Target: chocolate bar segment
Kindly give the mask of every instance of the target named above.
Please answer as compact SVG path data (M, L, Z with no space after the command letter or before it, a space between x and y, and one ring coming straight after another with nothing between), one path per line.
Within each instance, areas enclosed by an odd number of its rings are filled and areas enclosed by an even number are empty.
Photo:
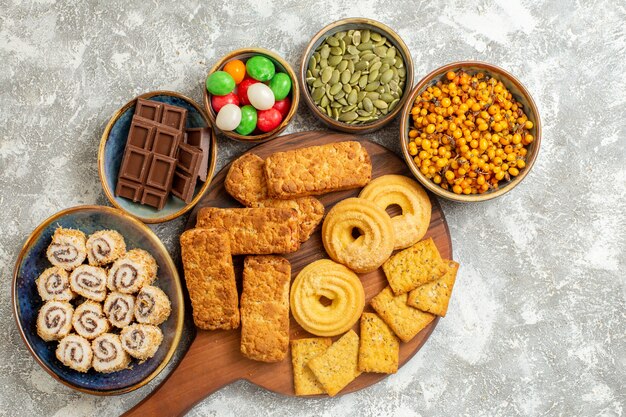
M137 102L135 112L134 114L136 115L155 122L160 122L162 115L163 107L163 103L158 102L149 100L142 99L138 99Z
M146 181L146 186L147 186L163 190L167 192L171 187L174 171L176 167L176 159L164 155L154 154L150 166Z
M147 150L151 149L154 136L156 130L154 124L147 120L136 116L133 117L127 140L127 144L130 145Z
M181 144L179 147L178 161L177 168L179 170L186 173L194 179L197 177L200 164L202 156L202 151L199 149L189 145L185 144Z
M121 165L119 177L121 178L140 183L144 182L147 174L152 157L151 152L131 145L127 145L123 160Z
M183 134L166 126L157 126L156 129L151 150L156 154L164 155L175 159L179 143Z
M136 202L140 200L142 196L143 191L143 187L141 184L121 178L119 178L117 184L115 194L117 196L126 198Z
M199 179L204 182L207 180L209 152L210 148L210 128L205 127L203 128L191 128L186 130L186 134L185 136L187 144L198 148L202 150L202 156L198 172Z
M193 180L192 177L185 173L178 170L176 170L173 178L171 191L173 195L181 199L187 203L191 202L193 198L194 194L196 181Z
M159 190L154 188L149 187L145 187L143 193L141 200L141 204L145 204L154 207L158 210L161 210L165 206L167 199L168 195L168 191Z
M177 130L182 131L185 127L187 116L187 110L183 108L165 104L163 106L163 112L161 120L161 123L171 127Z

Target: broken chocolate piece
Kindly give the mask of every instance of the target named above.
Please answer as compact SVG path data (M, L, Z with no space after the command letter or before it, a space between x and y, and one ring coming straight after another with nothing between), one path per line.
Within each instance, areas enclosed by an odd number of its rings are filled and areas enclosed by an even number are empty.
M177 169L182 171L189 175L195 180L198 174L198 169L199 169L202 156L202 151L195 147L185 144L180 144L179 149Z
M192 179L192 177L185 173L176 169L172 183L172 187L171 191L173 195L181 199L187 203L191 202L193 198L194 194L196 181Z
M202 156L200 165L198 171L199 179L204 182L207 180L210 145L211 133L208 127L202 128L191 128L186 130L186 143L201 149L202 151Z

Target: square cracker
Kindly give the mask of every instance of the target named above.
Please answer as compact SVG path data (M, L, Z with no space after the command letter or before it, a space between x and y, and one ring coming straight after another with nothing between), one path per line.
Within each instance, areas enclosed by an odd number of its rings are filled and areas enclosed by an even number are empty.
M387 325L377 314L364 312L361 317L360 324L360 335L359 358L358 365L361 372L393 373L397 372L399 359L399 340Z
M435 319L434 315L416 309L407 305L407 300L408 294L394 295L390 287L386 287L377 295L371 300L372 307L403 342L408 342L423 329Z
M306 338L306 339L291 340L291 349L294 380L294 388L296 395L307 395L324 394L326 392L313 373L308 367L307 363L314 358L322 354L331 346L332 342L331 338Z
M388 259L383 265L383 269L388 280L390 286L396 295L406 293L417 287L440 278L444 275L447 269L432 238L428 238L404 250L397 253Z
M459 266L459 263L449 260L445 260L447 267L447 271L442 278L416 288L409 293L407 301L408 305L429 313L444 317L446 313Z
M325 353L311 360L308 364L308 366L329 395L334 396L352 381L362 373L358 368L359 336L352 330L350 330L328 348Z

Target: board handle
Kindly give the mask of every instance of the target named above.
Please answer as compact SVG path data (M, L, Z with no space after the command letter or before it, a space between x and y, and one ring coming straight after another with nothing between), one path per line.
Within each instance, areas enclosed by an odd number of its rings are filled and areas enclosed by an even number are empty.
M222 364L218 357L213 356L207 346L203 332L199 332L179 365L156 389L123 415L127 417L164 416L183 416L196 404L210 394L228 384L240 378L240 376L221 368Z

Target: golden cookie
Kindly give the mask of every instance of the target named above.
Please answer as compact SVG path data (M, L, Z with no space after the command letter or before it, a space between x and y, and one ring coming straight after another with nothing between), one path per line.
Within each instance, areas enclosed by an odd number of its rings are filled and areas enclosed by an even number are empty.
M406 248L416 243L425 235L430 223L432 209L430 199L422 187L415 181L405 176L399 175L385 175L370 182L360 193L359 197L373 202L384 210L393 205L397 205L402 209L402 214L392 217L391 221L393 226L395 238L394 250Z
M374 270L381 266L391 255L394 245L394 234L391 219L385 211L373 202L358 198L348 198L336 204L327 215L322 227L322 238L325 249L332 259L347 266L358 273L366 273Z
M343 333L352 327L359 318L363 310L365 299L363 286L357 275L344 266L327 259L322 259L307 265L298 275L292 284L290 298L291 310L294 318L307 332L320 336L333 336ZM330 304L323 303L324 299L329 300Z

